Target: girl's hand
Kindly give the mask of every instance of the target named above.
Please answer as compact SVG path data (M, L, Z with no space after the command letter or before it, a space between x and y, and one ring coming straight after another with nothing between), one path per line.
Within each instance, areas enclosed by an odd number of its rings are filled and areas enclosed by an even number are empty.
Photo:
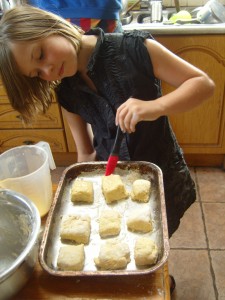
M138 122L143 121L151 121L155 120L160 116L159 112L159 108L157 104L157 101L153 100L154 101L145 101L134 98L129 98L126 102L121 105L117 110L116 117L116 125L119 125L122 131L125 132L131 133L135 131L135 127Z

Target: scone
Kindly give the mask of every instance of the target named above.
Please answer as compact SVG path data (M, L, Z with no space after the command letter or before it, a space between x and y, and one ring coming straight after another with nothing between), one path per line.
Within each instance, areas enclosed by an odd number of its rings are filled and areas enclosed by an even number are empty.
M114 174L111 175L102 177L102 191L104 196L107 203L109 203L123 199L127 198L128 196L128 194L122 181L120 175L112 175Z
M79 180L75 180L72 186L71 191L71 201L76 202L80 202L93 203L94 199L94 195L93 184L91 181L82 180L78 179Z
M133 200L141 202L145 202L145 203L149 201L150 191L151 186L151 182L149 180L141 179L137 179L139 180L135 180L132 185L131 197L132 199Z
M152 231L153 227L150 211L145 208L146 209L141 208L143 209L137 209L130 212L127 219L127 226L130 231L140 232L144 233Z
M58 269L65 270L79 271L83 270L85 258L84 245L82 244L80 245L67 245L60 248L57 263Z
M130 261L130 253L128 245L124 242L114 240L110 240L101 246L98 258L95 258L94 260L97 267L104 270L113 270L124 269Z
M119 234L121 229L121 218L120 214L116 211L112 210L105 210L104 212L103 210L99 218L99 233L102 238L110 236L115 236Z
M60 230L60 235L61 239L69 240L74 241L79 244L88 244L89 242L90 235L91 229L91 221L89 216L88 216L68 215L70 216L64 216L62 222Z
M137 238L134 249L134 257L136 265L140 266L149 265L155 264L157 260L158 256L158 248L156 244L150 238L146 237L142 237L138 239Z

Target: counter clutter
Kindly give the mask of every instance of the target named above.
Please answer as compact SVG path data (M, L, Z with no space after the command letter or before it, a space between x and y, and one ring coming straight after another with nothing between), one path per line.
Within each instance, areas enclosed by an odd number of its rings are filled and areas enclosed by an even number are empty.
M177 14L175 8L166 8L162 10L162 14L161 21L153 22L151 14L151 9L143 9L130 12L128 18L129 16L130 24L126 19L123 28L126 31L135 30L133 29L141 30L145 30L149 31L153 34L159 34L163 35L178 34L225 34L225 7L221 4L214 0L210 0L205 6L201 7L182 7L180 12ZM171 17L179 14L182 12L186 12L190 15L190 19L179 19L176 23L170 22ZM209 8L209 4L211 5Z
M168 35L174 34L172 35L178 35L182 34L183 35L190 34L194 35L201 34L201 35L208 34L225 34L225 23L211 24L197 24L175 25L163 25L160 23L141 23L141 24L136 22L136 16L140 13L134 12L133 15L133 20L130 24L126 25L123 26L123 30L126 31L130 31L135 29L137 30L141 30L150 31L152 35L153 34Z

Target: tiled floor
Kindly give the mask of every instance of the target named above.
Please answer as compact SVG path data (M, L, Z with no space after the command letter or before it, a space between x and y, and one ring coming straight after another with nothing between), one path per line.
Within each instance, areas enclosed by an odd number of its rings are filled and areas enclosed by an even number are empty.
M169 272L175 277L177 286L172 296L172 300L225 300L225 171L218 168L192 168L191 171L196 184L198 196L197 200L188 210L182 219L181 225L170 240ZM58 182L64 168L61 167L52 172L53 182Z
M169 265L170 273L174 275L177 285L176 289L171 300L225 300L225 173L222 169L212 168L193 168L192 174L197 186L198 198L196 202L191 206L182 219L181 225L170 240L170 249Z

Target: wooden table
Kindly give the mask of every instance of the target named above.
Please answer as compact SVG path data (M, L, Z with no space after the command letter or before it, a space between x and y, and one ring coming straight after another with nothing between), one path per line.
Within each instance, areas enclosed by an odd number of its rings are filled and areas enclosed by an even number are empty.
M138 277L120 278L107 278L103 280L102 278L79 278L75 279L54 277L43 270L38 263L33 274L33 275L26 285L13 299L16 300L49 299L59 300L66 299L85 300L98 299L102 299L106 300L113 299L126 300L124 299L147 300L170 300L168 273L167 263L162 269L147 276L136 278Z
M50 299L54 300L61 299L59 300L70 299L81 300L102 299L106 300L114 299L123 300L127 299L144 300L170 300L168 264L166 263L162 269L148 275L141 276L135 276L111 278L70 278L72 277L65 278L57 277L49 274L44 270L42 268L38 261L37 263L34 272L26 285L12 300L27 300ZM56 185L53 185L53 191L56 191ZM44 225L46 217L42 221L42 225Z

